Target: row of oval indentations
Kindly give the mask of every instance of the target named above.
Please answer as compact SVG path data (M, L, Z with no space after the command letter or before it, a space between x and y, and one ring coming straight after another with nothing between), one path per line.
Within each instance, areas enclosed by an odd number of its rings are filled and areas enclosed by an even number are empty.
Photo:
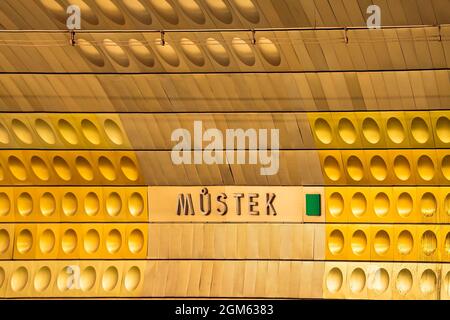
M326 178L335 183L360 183L383 184L408 184L423 183L428 184L440 182L446 184L450 182L450 153L446 150L417 150L411 151L394 150L390 151L338 151L334 152L320 151L322 162L322 168Z
M379 258L387 258L391 261L419 261L423 260L430 261L450 261L450 229L446 226L433 227L409 225L394 226L381 226L373 225L369 226L347 225L337 225L329 227L327 234L327 246L329 253L337 259L350 260L354 258L358 258L358 260L376 260Z
M404 188L400 187L381 188L373 187L364 187L356 189L332 188L327 188L326 209L327 216L333 221L339 221L343 222L352 221L363 221L367 222L374 221L378 222L382 221L411 222L421 222L425 221L434 222L445 222L450 221L450 189L436 187L432 189L424 187L408 187Z
M167 23L177 26L182 18L187 17L190 21L201 25L205 24L210 14L221 23L230 24L237 19L233 17L233 9L223 0L205 0L203 8L197 0L179 0L172 2L165 0L149 0L149 3L139 0L124 0L116 2L111 0L95 0L91 3L84 0L69 0L68 3L79 6L81 12L81 16L84 21L92 25L100 24L99 13L118 25L124 25L131 22L127 18L126 13L130 14L131 21L146 25L151 25L154 19L151 14L152 13L158 16L156 20L161 19ZM260 19L259 9L252 0L232 0L230 3L234 4L234 9L248 22L255 24L259 23ZM66 10L60 3L55 0L40 0L41 3L50 14L60 22L65 24L68 17ZM174 4L178 5L176 8Z
M450 115L445 112L436 112L385 112L339 113L311 114L313 132L319 146L334 146L353 147L357 148L363 146L368 148L391 147L404 147L419 146L436 147L450 144Z
M112 259L123 258L128 259L145 258L147 253L147 230L148 224L102 224L96 223L88 226L81 224L49 224L29 225L15 225L14 238L12 240L12 234L10 229L0 229L0 248L3 248L3 255L10 251L9 250L13 249L13 259L36 259L56 257L62 258ZM13 242L15 248L9 248Z
M121 296L135 295L143 282L144 272L142 264L136 263L129 261L124 262L119 261L106 263L93 261L88 263L83 263L78 261L68 262L54 262L50 264L43 262L28 261L27 263L21 262L8 263L0 265L0 289L7 287L10 295L29 296L33 294L40 296L97 296L103 294ZM6 291L0 290L1 293Z
M223 67L231 66L233 57L232 52L237 59L246 66L253 66L257 64L258 58L257 52L259 52L266 62L274 66L280 65L282 57L278 48L271 40L265 37L258 37L254 46L251 41L236 37L231 40L230 47L222 40L218 40L215 38L208 38L201 44L197 41L184 37L179 40L173 40L165 38L164 45L159 37L151 41L141 41L133 38L124 42L114 41L110 39L105 39L100 43L96 43L83 39L79 39L77 44L83 55L87 59L92 63L100 67L105 65L104 55L100 49L102 47L110 59L122 67L130 67L130 53L141 63L147 67L153 67L155 64L155 55L151 52L156 51L160 59L172 67L179 67L182 62L179 52L182 52L184 56L193 66L200 67L207 65L207 52L214 62Z
M125 145L127 140L118 122L110 118L102 118L90 115L86 116L81 115L76 117L68 114L60 114L56 115L48 114L36 114L26 115L4 114L3 121L0 121L0 147L22 147L71 148L91 149L100 148L116 148Z
M434 268L429 268L425 265L414 265L408 264L402 267L394 268L386 266L380 266L376 264L356 265L352 263L347 266L343 265L332 267L325 272L324 286L328 295L346 296L354 298L367 298L371 293L375 296L384 294L400 300L410 294L415 295L418 300L422 297L432 299L437 299L440 295L439 288L443 288L446 296L450 296L450 272L442 273L442 279L439 271Z
M0 183L5 183L8 179L7 175L8 173L14 182L20 184L48 184L53 183L57 184L61 183L82 184L105 184L121 182L136 182L139 178L139 171L135 157L133 152L107 152L85 151L81 152L61 151L54 151L38 152L28 150L24 151L14 151L2 152L3 168L0 163Z
M46 189L38 188L15 188L12 190L0 189L0 221L8 221L17 220L30 222L57 221L113 221L117 220L138 221L146 221L147 203L147 199L146 188L141 187L112 187L108 188L96 187L89 188L81 187L51 187Z

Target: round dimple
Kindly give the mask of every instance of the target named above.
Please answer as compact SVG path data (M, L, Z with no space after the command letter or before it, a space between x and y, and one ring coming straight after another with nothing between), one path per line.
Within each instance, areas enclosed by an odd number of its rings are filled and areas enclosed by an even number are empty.
M224 23L229 24L233 21L233 18L231 12L224 1L222 0L205 0L207 6L210 11L213 15L213 16L219 20Z
M3 181L5 177L5 173L1 164L0 165L0 181Z
M0 216L3 217L9 214L11 209L11 201L8 195L9 194L3 193L5 192L0 192Z
M56 202L55 198L52 193L48 192L45 192L41 197L40 199L39 206L40 211L43 216L48 217L54 214L56 210Z
M128 247L130 252L134 254L138 253L143 249L144 245L144 235L142 231L138 229L133 229L128 238Z
M433 193L429 192L425 192L422 196L420 203L420 208L421 214L425 217L432 217L437 211L437 202L435 197Z
M430 294L436 291L437 283L437 278L436 274L433 270L429 269L427 269L422 273L419 284L420 289L423 294Z
M95 124L91 121L87 119L83 119L81 122L81 126L82 132L84 136L91 144L98 145L100 144L100 135L98 129Z
M33 245L33 236L30 230L26 229L22 229L17 236L16 241L16 246L17 250L20 254L24 254L28 253L31 249Z
M91 181L94 179L94 172L92 167L90 163L87 159L82 156L78 156L76 159L75 163L77 171L84 180Z
M444 209L443 207L444 212L442 212L448 216L450 216L450 193L448 193L444 201Z
M152 19L150 14L145 6L138 0L124 0L122 1L124 5L135 19L139 21L140 23L144 24L149 25L152 23Z
M168 43L165 43L163 46L160 39L155 39L154 44L155 42L156 51L165 62L174 67L178 67L180 63L180 60L177 53L173 47Z
M186 16L187 16L192 20L198 24L204 24L206 20L203 11L195 0L177 0L177 2L180 7Z
M46 143L50 145L54 145L56 142L56 137L54 132L52 128L45 120L41 119L36 119L35 122L35 129L40 139Z
M338 181L341 177L341 169L339 164L337 160L332 156L327 156L324 161L324 170L326 175L330 180L334 181Z
M185 56L194 64L198 66L202 66L205 64L205 60L202 52L200 49L194 42L187 38L182 38L180 41L181 48Z
M408 160L405 156L401 155L399 155L395 157L394 162L394 172L397 178L402 181L407 181L411 176L411 169L410 164Z
M320 142L327 145L331 143L332 141L332 131L331 127L328 122L325 119L319 118L315 121L314 126L314 130L317 137Z
M417 169L420 177L424 180L427 181L431 181L434 177L435 173L435 169L434 164L432 160L429 156L425 155L423 155L419 157L417 165Z
M98 160L98 165L100 172L104 178L110 181L113 181L117 179L115 169L111 161L107 158L103 156L101 156Z
M169 2L166 0L150 0L150 2L152 6L158 15L168 22L175 25L179 22L178 16L176 12Z
M67 1L71 4L74 4L79 6L81 11L81 18L90 24L94 25L98 25L99 21L97 16L89 5L86 4L84 0L71 0Z
M117 286L119 278L119 274L117 268L113 266L109 266L105 271L102 277L102 286L103 290L107 291L111 291Z
M11 125L12 130L17 139L21 141L22 143L27 144L31 144L33 141L31 132L24 122L18 119L13 119Z
M413 207L413 199L409 193L405 192L404 192L399 195L397 202L397 210L398 214L402 217L407 217L412 213Z
M412 274L408 269L404 268L398 274L396 280L396 289L400 295L406 295L411 289L413 285L413 279Z
M399 119L392 117L388 119L387 124L387 133L389 138L393 143L398 144L402 143L405 139L405 131L403 126Z
M103 67L105 63L104 60L102 53L93 45L88 41L84 39L78 39L77 41L77 45L82 53L86 58L88 61L94 64L99 67Z
M355 268L351 273L349 283L350 291L355 294L362 292L366 284L366 275L363 269L359 268Z
M84 202L84 210L87 215L91 217L96 215L99 212L100 208L100 201L96 193L92 192L89 192L86 196Z
M129 61L127 53L115 42L109 39L104 39L103 42L103 46L105 50L111 59L121 66L124 67L128 67L129 65Z
M344 200L341 194L337 192L333 192L330 196L328 200L328 210L330 214L334 217L338 217L339 216L343 213L344 207Z
M380 142L381 138L381 134L380 129L376 121L372 118L368 117L363 120L362 125L362 132L365 139L365 140L371 144L376 144Z
M237 8L239 12L244 18L250 22L255 24L259 22L260 18L258 10L252 0L233 0L233 2Z
M8 144L10 141L9 135L7 130L5 126L1 123L0 124L0 143L3 144Z
M444 284L444 289L448 297L449 295L450 297L450 271L448 272L447 273L445 277Z
M120 8L115 5L112 0L95 0L95 2L104 15L114 22L121 25L125 24L125 18Z
M416 117L412 120L411 125L411 132L414 139L417 143L422 144L426 143L429 139L430 138L430 134L429 129L427 124L423 119L419 117Z
M97 230L93 229L89 229L85 235L84 240L84 248L87 253L92 254L99 250L100 242L100 236Z
M351 246L353 254L357 255L361 255L366 250L367 244L367 237L365 233L361 230L358 230L353 233L351 240Z
M78 237L76 232L72 229L69 229L64 232L61 243L63 252L67 254L73 253L72 252L76 249L78 241Z
M17 212L22 216L28 216L32 213L33 209L33 200L30 194L26 192L23 192L18 196L17 201Z
M49 267L45 266L42 266L36 273L34 277L34 287L36 291L41 292L42 292L48 288L50 284L51 280L51 271Z
M120 249L122 245L122 237L120 231L116 229L112 229L107 235L106 244L107 251L112 254L117 253Z
M387 289L389 285L390 280L389 278L389 274L386 269L382 268L380 268L371 274L370 279L370 287L375 293L380 294L384 293Z
M148 67L153 67L155 62L153 57L150 51L143 43L138 40L134 39L130 39L128 44L131 51L134 55L138 61L139 61L143 64ZM105 121L112 121L114 126L115 124L113 121L109 119Z
M53 158L53 167L55 171L60 178L65 181L69 181L72 177L72 174L68 164L67 163L62 157L58 156L57 156Z
M56 242L56 238L54 232L50 229L45 229L39 237L39 248L41 252L45 254L49 254L55 247Z
M390 239L389 234L385 231L383 230L379 230L375 235L374 242L373 240L373 245L375 252L379 255L383 255L387 253L390 247Z
M134 161L130 158L126 156L125 156L121 158L120 163L120 168L124 176L129 180L133 181L137 181L139 175L137 167Z
M18 158L14 156L10 156L8 159L8 164L9 170L14 177L15 178L20 181L25 181L27 178L27 172L25 167L22 161Z
M357 192L352 196L351 203L351 210L352 214L356 217L360 217L364 215L366 211L367 207L367 201L363 193L359 192Z
M382 192L379 192L375 197L373 207L374 205L374 210L375 214L379 217L383 217L387 215L389 211L390 207L390 202L389 198L386 193Z
M86 292L90 290L94 287L96 280L96 273L95 269L91 266L87 266L81 273L80 278L80 287L82 291Z
M62 201L62 210L65 216L73 216L77 212L78 206L78 200L74 193L70 192L68 192L64 194Z
M450 121L447 117L443 116L437 120L436 125L436 134L439 140L443 143L450 143Z
M74 145L78 144L78 138L77 133L75 129L72 125L71 123L64 119L60 119L58 122L58 128L59 132L63 138L66 142L72 145Z
M144 209L144 200L141 194L136 192L132 193L128 200L128 209L131 215L135 217L139 216L143 213Z
M50 177L50 173L48 168L46 164L43 159L37 156L33 156L31 159L31 168L33 172L37 178L43 181L48 181Z
M58 20L62 23L65 23L67 18L66 12L64 8L55 0L40 0L40 1L45 8L46 9Z
M72 266L67 266L60 270L58 274L56 283L59 290L59 291L63 292L68 290L74 288L75 285L74 280L75 271Z
M252 66L255 64L256 58L255 60L255 55L251 47L247 42L242 39L238 37L234 37L232 40L231 45L233 50L241 62L248 66Z
M343 282L343 276L342 272L339 268L335 267L328 272L326 279L326 286L328 291L332 293L336 293L341 289Z
M336 255L343 251L344 243L344 237L343 233L340 230L336 229L330 233L328 241L328 248L330 252L334 255Z
M122 208L122 200L120 196L117 192L113 192L108 195L106 202L106 208L108 215L114 217L119 215Z
M10 240L11 242L10 236L7 230L3 229L0 229L0 254L2 255L6 253L10 246ZM1 288L1 284L0 286Z
M105 132L107 136L111 141L113 143L117 145L122 145L124 142L124 138L121 130L117 123L110 119L106 119L104 123L104 126Z
M401 231L398 237L397 245L397 249L399 254L404 255L410 254L413 248L414 244L414 242L412 234L408 230L404 230L402 231Z
M230 63L230 59L227 51L225 47L217 40L213 38L208 38L206 41L206 46L209 53L213 58L216 62L222 66L228 66Z
M141 273L140 269L136 266L132 266L134 267L129 268L125 275L124 280L124 286L127 291L131 292L137 289L141 280Z
M29 275L28 271L25 267L21 266L14 271L11 276L10 284L11 288L14 292L18 292L23 290L28 282Z
M338 131L339 135L343 142L349 145L351 145L355 143L357 138L357 133L355 128L353 124L350 120L346 118L343 118L339 120L338 127Z
M375 155L370 161L370 170L372 177L378 181L383 181L386 179L388 171L387 166L384 160L381 156Z
M364 170L363 165L360 159L356 156L350 156L347 160L347 172L350 178L355 181L360 181L363 179L364 175Z
M265 60L270 64L274 66L279 66L281 63L281 55L279 50L275 44L269 39L264 37L260 37L258 40L257 44L258 48L260 51Z
M423 233L421 240L421 248L423 253L428 256L432 255L436 251L437 247L437 238L434 232L430 230L428 230Z

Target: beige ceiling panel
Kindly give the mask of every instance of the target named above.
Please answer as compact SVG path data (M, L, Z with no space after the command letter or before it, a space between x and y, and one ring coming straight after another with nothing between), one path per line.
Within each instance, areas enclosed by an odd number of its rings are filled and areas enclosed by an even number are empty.
M340 25L347 26L352 25L352 20L358 20L358 15L354 16L354 11L353 13L349 15L348 12L352 12L354 7L350 7L348 11L346 8L347 5L351 5L349 1L330 1L329 4L337 20L339 26Z
M414 99L415 95L414 95L412 86L411 85L411 81L409 77L409 74L405 72L397 72L399 73L395 73L399 87L399 89L398 94L401 99L403 108L404 110L411 109L415 109L417 104L415 100Z
M407 67L405 60L404 51L402 50L402 46L403 42L400 41L398 36L395 30L385 30L384 35L386 39L386 57L392 61L391 67L393 67L396 69L403 69Z
M314 62L313 62L309 52L309 47L303 39L302 33L297 31L293 31L291 32L287 32L287 34L290 40L288 40L292 43L293 51L295 52L296 58L300 64L299 70L314 70ZM320 56L323 60L323 55L321 52Z
M437 82L437 81L436 77L434 73L430 71L425 72L421 73L421 76L423 80L424 89L425 93L425 97L427 101L427 108L429 108L429 106L439 106L441 105Z
M369 73L358 73L356 74L361 90L362 94L363 102L366 107L367 110L377 110L378 106L375 92L374 91L374 86L372 85L371 74Z
M424 39L419 34L410 32L413 30L402 29L398 29L397 32L398 37L400 41L403 54L407 68L413 68L418 65L419 65L417 47L416 43L423 44L424 42L420 43L420 39ZM412 41L412 39L416 39L415 36L417 36L417 41ZM429 54L428 57L429 60Z
M410 80L412 91L416 105L417 109L424 109L428 107L427 97L425 91L423 78L421 73L416 72L412 72L408 74Z

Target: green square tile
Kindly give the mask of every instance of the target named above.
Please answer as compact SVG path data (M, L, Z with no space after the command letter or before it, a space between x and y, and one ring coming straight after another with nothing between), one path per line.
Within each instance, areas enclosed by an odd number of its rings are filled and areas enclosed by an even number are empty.
M321 195L319 194L306 194L306 215L309 216L321 216Z

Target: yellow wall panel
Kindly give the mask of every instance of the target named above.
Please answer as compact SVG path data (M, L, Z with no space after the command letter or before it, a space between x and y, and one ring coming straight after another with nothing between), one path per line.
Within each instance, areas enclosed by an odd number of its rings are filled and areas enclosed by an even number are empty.
M113 261L106 261L99 263L99 277L98 296L105 297L115 297L120 296L121 284L123 277L123 262L119 260Z
M60 228L59 224L43 224L39 223L41 224L37 224L36 231L36 250L35 259L56 259L59 255L60 246L61 238Z
M412 160L416 169L416 183L419 185L439 184L438 165L435 150L413 150L413 158Z
M15 217L14 216L14 208L15 204L14 199L15 201L14 193L14 189L13 188L3 187L4 188L0 188L0 222L9 222L14 221Z
M441 261L446 262L450 262L450 226L448 225L441 225L440 228L440 234L439 249L441 253Z
M370 196L369 189L364 189L356 187L346 187L341 189L347 194L346 196L347 204L346 208L348 211L348 222L355 223L370 222L370 214L369 214L371 202Z
M368 291L368 295L369 299L378 299L385 300L392 299L392 290L394 283L392 280L392 275L393 265L390 263L371 263L368 268L368 275L367 279Z
M29 262L25 261L21 261L19 262L10 263L9 267L9 271L8 284L6 290L6 297L10 298L29 297L31 292L32 266Z
M362 145L358 122L358 120L355 113L349 112L334 112L330 115L332 115L333 124L335 128L336 132L336 136L339 146L343 148L353 148L358 149L362 147Z
M418 288L416 296L416 299L421 300L434 300L438 299L439 295L439 284L441 268L441 264L418 264Z
M126 242L128 250L127 257L137 259L141 259L146 258L147 254L148 236L148 224L142 223L138 224L126 224Z
M419 225L417 228L417 233L419 242L418 255L420 261L439 261L440 257L440 243L442 239L440 237L440 226L426 225Z
M146 275L146 269L147 261L123 261L123 274L121 284L120 297L137 297L142 296Z
M308 117L313 135L318 149L327 148L335 148L338 146L338 142L334 128L334 123L333 118L331 113L327 113L308 113Z
M395 178L394 172L392 170L392 165L388 150L364 150L367 166L367 175L370 183L375 185L380 184L392 184Z
M386 148L386 139L385 128L382 117L382 114L378 112L359 112L355 113L360 131L362 143L362 148Z
M368 295L367 274L369 263L358 262L360 263L347 263L347 274L346 278L347 280L345 288L345 299L367 299Z
M409 148L410 146L408 130L408 126L407 122L405 118L404 112L391 112L387 113L382 113L384 128L386 134L387 148Z
M406 120L408 124L408 131L410 135L410 146L413 148L431 148L435 147L434 139L433 134L433 128L431 124L430 113L427 111L423 111L419 112L405 112Z
M436 150L437 160L438 166L436 167L440 170L438 170L439 178L440 183L444 185L449 185L450 183L450 153L449 149L444 149L442 150Z
M450 264L442 264L441 267L441 276L440 280L441 286L440 299L445 300L450 300Z
M396 212L397 222L408 223L416 223L421 221L420 213L418 207L418 203L416 195L416 187L393 187L394 195L394 204Z
M6 290L8 286L9 281L10 269L12 262L8 261L2 261L4 260L0 261L0 298L4 298L6 294Z
M319 151L319 155L324 181L326 185L342 185L347 183L347 178L344 169L344 165L342 159L341 152L334 150L330 150L328 151Z
M65 224L60 224L60 232L59 254L58 259L80 259L80 252L82 245L82 237L83 225L71 224L63 223Z
M34 259L36 252L36 238L37 224L15 224L15 240L13 258L14 260L22 259L20 260L29 259Z
M390 150L389 153L390 158L389 161L392 165L391 169L393 172L393 183L397 185L415 185L416 179L415 165L413 161L413 152L409 150Z
M342 161L347 179L347 183L350 185L360 185L358 184L367 185L369 182L368 165L366 159L364 151L358 150L342 150L341 153Z
M448 148L450 144L450 112L445 110L440 111L430 111L430 115L431 123L433 127L434 141L436 148Z
M15 208L14 220L19 222L32 221L37 221L40 211L39 205L40 201L38 190L33 188L32 189L28 188L18 187L19 188L14 188Z
M148 193L146 187L136 187L134 188L128 188L124 189L125 193L126 204L127 212L126 219L127 221L142 222L148 222Z
M348 246L349 242L348 235L348 226L345 224L327 224L326 229L326 260L346 260L348 256Z
M361 260L366 261L371 259L371 248L370 243L371 229L370 225L362 224L349 224L347 230L348 234L348 238L349 248L347 249L348 255L346 260Z
M326 222L338 222L343 223L348 221L349 214L349 210L346 209L349 205L349 193L346 192L347 188L337 187L325 187L325 208Z
M393 271L391 280L394 284L392 289L393 291L393 299L398 300L412 300L417 299L417 294L419 279L417 273L417 263L399 263L393 265Z
M90 259L105 256L104 237L105 239L103 224L97 224L82 224L80 244L80 259Z
M439 223L450 223L450 188L446 187L441 187L438 194L434 196L439 197L439 203L438 201L439 211L439 217L438 219Z
M0 260L11 260L13 257L14 238L14 234L15 228L13 224L0 224Z
M370 235L371 243L371 260L376 261L393 261L394 255L394 230L393 225L371 225L371 237Z
M371 222L379 223L396 222L400 220L397 215L395 204L395 195L392 187L368 187L366 193L368 193L369 205L369 218Z
M436 187L417 187L416 192L416 198L418 202L418 207L421 218L420 222L429 224L438 223L439 221L440 212L439 204L440 188Z
M341 299L345 298L345 285L347 282L347 263L343 262L326 262L325 265L324 275L323 282L323 292L324 298L331 299Z
M418 238L417 229L417 225L412 225L400 224L398 225L394 225L394 247L395 245L394 260L397 261L418 261L419 259L418 252L420 244L420 238Z

